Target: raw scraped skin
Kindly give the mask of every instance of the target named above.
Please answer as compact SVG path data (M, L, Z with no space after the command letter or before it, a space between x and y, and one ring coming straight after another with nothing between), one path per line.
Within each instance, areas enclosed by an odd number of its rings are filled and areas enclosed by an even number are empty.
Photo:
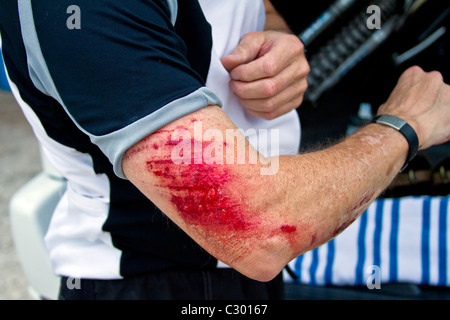
M195 159L194 145L200 145L204 150L210 143L191 140L191 164L175 164L171 159L171 150L181 141L172 141L172 131L160 131L153 134L158 135L157 143L150 144L145 163L145 170L156 177L160 194L168 200L174 207L179 216L190 231L200 235L203 239L207 239L208 245L215 252L227 251L232 252L233 259L226 263L233 263L249 253L253 243L260 245L266 240L273 237L278 237L294 245L299 234L298 227L280 222L272 224L265 220L264 212L255 211L251 206L246 196L250 190L245 187L245 180L233 172L232 165L220 164L207 164L203 160L199 165L198 159ZM126 156L132 156L133 150Z

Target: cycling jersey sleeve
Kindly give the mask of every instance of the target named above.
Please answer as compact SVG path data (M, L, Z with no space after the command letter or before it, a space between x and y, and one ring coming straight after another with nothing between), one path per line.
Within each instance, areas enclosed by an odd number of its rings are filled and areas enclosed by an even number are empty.
M56 99L74 122L105 154L114 166L115 174L125 179L121 167L122 157L126 150L143 138L167 124L185 115L209 105L221 103L215 93L205 87L205 80L189 63L186 44L173 25L177 15L176 1L164 0L145 1L87 0L38 1L22 0L18 2L22 34L27 54L29 72L34 85L42 92Z

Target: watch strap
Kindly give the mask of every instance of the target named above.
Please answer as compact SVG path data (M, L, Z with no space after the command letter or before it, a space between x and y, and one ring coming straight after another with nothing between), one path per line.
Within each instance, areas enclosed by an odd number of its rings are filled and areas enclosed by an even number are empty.
M383 125L388 126L395 129L401 133L405 137L408 142L409 146L409 151L407 159L405 164L401 170L401 172L404 171L412 159L417 155L419 148L419 140L417 135L414 129L404 120L396 116L385 114L387 115L376 116L371 122Z

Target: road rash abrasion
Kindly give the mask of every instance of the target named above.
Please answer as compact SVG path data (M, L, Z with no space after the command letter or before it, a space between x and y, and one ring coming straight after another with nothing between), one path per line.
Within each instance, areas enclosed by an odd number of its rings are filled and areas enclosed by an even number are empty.
M158 178L162 194L168 197L187 226L208 240L208 244L221 251L230 249L234 254L235 260L249 253L252 244L274 236L283 237L292 243L295 236L299 234L298 227L287 224L271 225L262 218L260 213L256 212L250 208L246 196L249 190L245 190L245 185L240 177L236 177L230 166L222 164L196 164L193 152L191 164L174 164L170 157L172 148L178 143L172 140L169 132L160 133L159 142L150 146L155 152L150 153L145 164L146 170ZM200 142L192 139L191 144L201 145L204 149L210 142Z
M372 191L367 191L355 204L348 212L344 217L345 221L341 223L339 227L335 229L333 233L333 237L335 237L341 233L351 225L364 211L373 199L374 195L376 194Z

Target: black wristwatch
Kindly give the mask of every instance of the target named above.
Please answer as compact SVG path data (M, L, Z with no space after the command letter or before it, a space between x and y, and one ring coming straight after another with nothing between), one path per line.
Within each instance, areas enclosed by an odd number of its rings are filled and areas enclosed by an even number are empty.
M374 118L371 123L381 124L393 128L402 133L408 142L409 146L409 151L407 159L405 164L401 170L401 172L405 170L411 160L416 156L419 149L419 140L417 135L414 129L404 120L398 117L391 115L382 115Z

